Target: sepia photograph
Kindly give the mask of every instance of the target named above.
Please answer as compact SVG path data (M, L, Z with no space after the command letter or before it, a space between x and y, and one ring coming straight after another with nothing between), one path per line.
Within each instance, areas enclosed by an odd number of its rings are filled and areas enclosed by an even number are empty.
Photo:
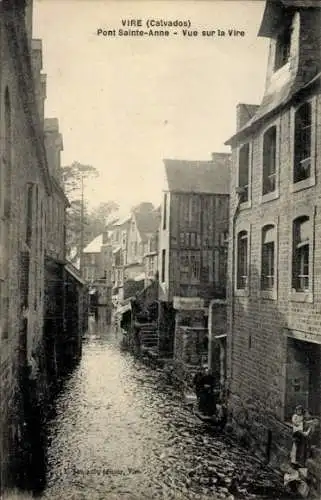
M321 499L321 0L0 0L0 500L291 500Z

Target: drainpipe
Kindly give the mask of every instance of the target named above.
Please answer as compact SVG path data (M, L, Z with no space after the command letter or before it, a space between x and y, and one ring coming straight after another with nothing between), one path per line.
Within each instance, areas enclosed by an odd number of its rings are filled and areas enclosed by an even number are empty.
M212 299L210 302L209 306L208 317L208 369L211 373L213 367L212 364L213 345L212 330L212 314L214 305L216 301L216 299Z
M231 296L230 319L230 354L229 358L230 374L229 378L232 379L233 367L233 363L234 331L234 300L235 278L235 228L236 222L239 212L241 201L241 196L244 192L244 188L236 187L235 191L238 197L237 200L237 204L233 215L232 222L232 260L231 285Z

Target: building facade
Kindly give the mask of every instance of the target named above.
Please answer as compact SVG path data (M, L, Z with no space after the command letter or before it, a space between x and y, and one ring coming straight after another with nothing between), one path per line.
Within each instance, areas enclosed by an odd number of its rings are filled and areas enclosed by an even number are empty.
M143 258L144 271L145 280L145 284L144 282L145 287L150 285L157 278L158 280L158 262L159 240L159 228L157 231L151 235L148 239Z
M155 210L154 206L150 203L141 203L140 205L132 210L128 234L127 249L127 257L125 267L125 275L127 280L134 280L145 281L145 270L144 259L146 254L150 252L150 242L157 232L159 224L160 215L158 210Z
M321 412L320 382L321 368L320 302L321 298L321 257L317 241L321 238L320 197L321 153L320 40L320 2L271 1L267 0L259 35L270 38L270 45L265 90L261 106L239 105L237 109L237 132L228 142L232 148L233 173L231 182L228 281L229 318L228 339L228 371L230 395L230 407L236 422L246 412L249 431L248 438L260 443L260 448L264 457L281 456L282 449L287 457L289 443L285 437L292 429L287 425L297 404L301 404L313 415L319 417Z
M91 241L83 250L83 265L82 274L86 282L93 283L97 280L103 277L104 273L102 257L101 251L103 243L103 234L100 234Z
M130 226L131 216L129 213L127 216L119 218L113 225L111 229L112 257L112 272L113 294L116 300L122 300L124 295L124 268L127 263L128 243L128 237Z
M215 297L224 297L226 286L226 266L227 260L226 245L228 232L229 208L229 185L230 153L213 153L212 161L200 161L164 160L165 168L165 187L162 206L162 219L160 228L158 265L160 282L163 289L164 300L172 302L174 296L185 297L201 297L208 299Z
M37 467L37 480L39 485L44 479L44 463L38 460L45 446L42 434L42 426L52 394L51 384L69 365L66 359L66 352L79 359L81 333L84 326L79 322L76 334L66 327L68 304L76 304L78 300L74 292L75 288L84 290L82 281L78 276L68 279L65 264L65 214L68 203L60 183L60 154L63 147L58 120L44 118L44 104L46 96L46 76L42 72L42 41L32 39L32 0L4 1L0 3L0 259L0 393L2 408L0 423L1 490L14 485L30 489L33 472ZM84 315L76 319L83 323ZM83 293L81 301L86 301Z
M23 367L28 366L35 367L38 351L42 341L44 282L44 256L45 210L47 197L52 195L52 189L43 138L43 117L38 108L40 93L34 84L34 77L36 53L32 44L32 6L28 2L14 1L10 2L4 1L0 3L0 139L1 143L0 176L0 256L0 340L1 344L0 373L1 402L2 406L0 429L1 455L1 485L9 484L12 477L20 437L23 433L21 417L22 406L21 387L20 383Z

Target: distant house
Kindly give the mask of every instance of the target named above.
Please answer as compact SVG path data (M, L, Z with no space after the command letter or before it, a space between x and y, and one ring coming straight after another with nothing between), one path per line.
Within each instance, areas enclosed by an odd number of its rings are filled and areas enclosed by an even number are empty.
M127 259L127 248L128 234L130 226L131 214L126 214L125 216L119 217L117 221L113 224L111 232L112 252L112 273L113 291L113 295L117 295L118 299L122 299L123 294L124 276L124 269Z
M152 283L151 282L155 280L158 275L158 254L159 234L159 230L158 230L149 237L147 247L143 257L144 272L145 280L145 287ZM160 222L160 215L159 220Z
M124 267L125 277L126 280L145 280L145 273L144 256L150 252L150 242L157 232L160 222L160 215L159 210L155 210L154 206L150 203L142 203L132 211L128 235L127 250L127 259Z
M213 153L211 161L195 161L168 159L164 159L165 173L165 185L163 197L159 247L159 277L165 300L171 303L174 296L185 297L203 297L207 299L215 297L224 297L226 288L227 243L229 214L229 180L231 155L226 153Z
M101 254L101 248L103 244L103 234L100 234L85 247L83 251L83 275L84 279L88 282L93 282L103 277L102 261Z

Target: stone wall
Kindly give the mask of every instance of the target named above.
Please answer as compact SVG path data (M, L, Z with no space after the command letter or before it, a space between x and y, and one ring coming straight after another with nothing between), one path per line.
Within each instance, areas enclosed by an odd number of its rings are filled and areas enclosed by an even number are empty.
M297 95L295 99L261 122L238 143L234 143L232 151L233 175L231 181L230 214L230 236L228 273L229 277L228 296L228 354L229 408L233 424L243 440L263 457L269 459L271 463L279 466L288 461L291 444L291 429L284 420L295 408L286 408L288 337L293 336L302 340L302 350L304 341L320 344L321 308L321 254L318 242L321 236L320 189L317 179L320 174L321 142L321 106L320 85L313 85ZM267 71L267 91L262 103L270 109L289 91L308 81L307 62L312 52L316 63L320 64L320 39L316 43L315 30L319 29L320 11L301 10L294 18L293 47L290 64L272 75L275 41L271 41L270 56ZM294 127L294 114L298 106L308 100L312 107L311 175L307 183L293 185ZM292 288L292 234L293 220L300 215L308 215L312 224L312 234L310 238L310 293L296 293ZM262 228L270 223L276 227L275 254L275 285L271 293L262 293L261 286ZM265 198L262 194L263 135L271 126L275 126L277 134L276 155L276 190ZM246 142L250 142L250 159L249 202L238 207L237 184L239 147ZM245 289L237 290L235 282L236 274L237 233L244 230L248 233L248 282ZM282 87L282 80L274 89L273 85L282 71L286 84Z

